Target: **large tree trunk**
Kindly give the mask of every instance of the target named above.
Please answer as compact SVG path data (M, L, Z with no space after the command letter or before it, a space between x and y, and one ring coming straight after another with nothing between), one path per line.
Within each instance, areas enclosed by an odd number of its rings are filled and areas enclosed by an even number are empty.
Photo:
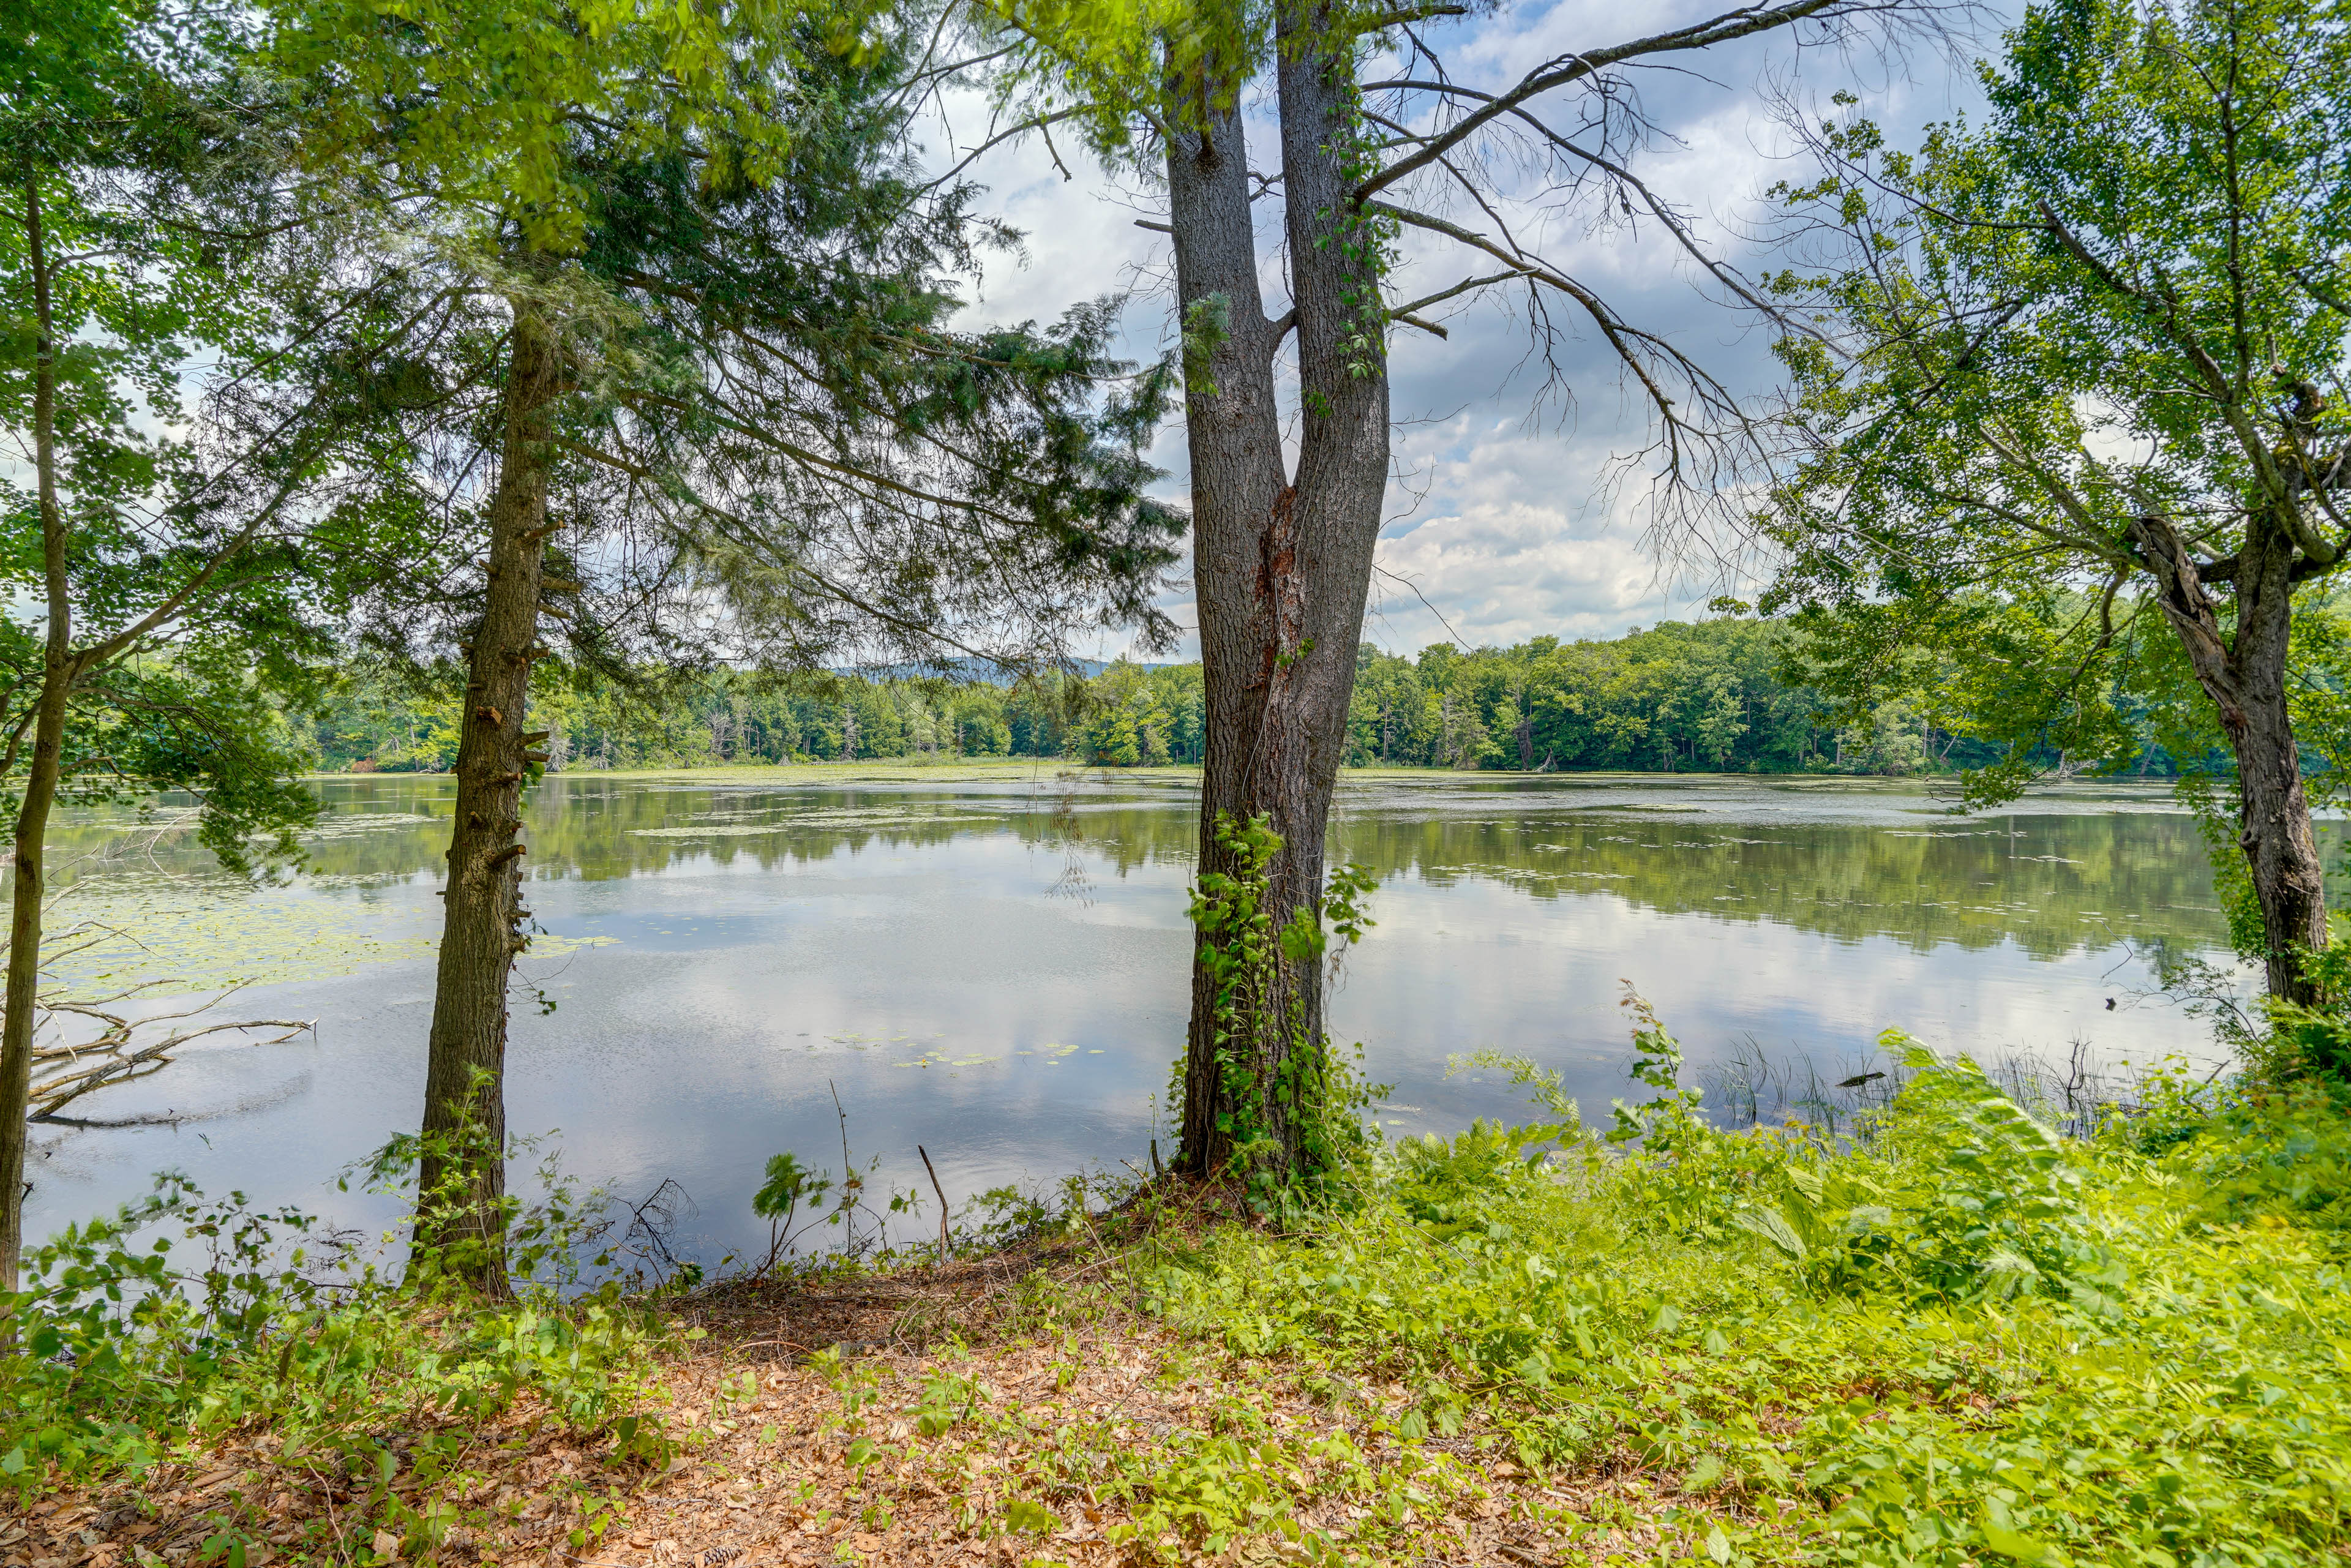
M516 300L499 480L489 508L490 541L483 617L471 647L466 707L455 774L457 784L423 1114L417 1247L438 1251L447 1269L492 1291L506 1289L503 1213L506 1128L503 1085L511 963L527 944L521 934L521 783L528 758L523 727L530 670L536 649L547 514L552 404L564 373L549 326L535 300Z
M2166 518L2137 518L2130 532L2159 581L2158 602L2179 637L2199 683L2215 705L2239 771L2241 845L2262 917L2268 989L2277 998L2307 1005L2318 997L2304 964L2306 953L2325 946L2328 938L2323 873L2286 699L2285 683L2292 618L2294 539L2276 521L2256 509L2233 567L2237 614L2233 638L2224 641L2220 620L2190 552Z
M49 271L37 179L28 176L25 187L25 229L34 285L37 335L34 413L37 504L42 537L47 615L44 672L34 721L32 750L15 832L10 932L4 1015L0 1015L0 1291L16 1291L23 1240L23 1207L32 1054L40 957L46 827L58 786L63 730L76 672L71 654L66 528L56 490L55 419L56 359Z
M1204 737L1197 872L1231 872L1233 860L1217 839L1219 812L1245 818L1259 807L1249 787L1253 747L1267 696L1259 651L1273 643L1271 617L1259 591L1275 519L1290 511L1271 362L1280 329L1265 319L1259 285L1243 127L1238 113L1209 109L1197 132L1178 132L1168 148L1170 194L1186 373L1186 418L1190 458L1196 597L1203 660ZM1216 982L1205 961L1207 936L1196 934L1192 1006L1185 1068L1185 1106L1177 1164L1203 1174L1222 1167L1232 1155L1237 1107L1219 1059Z
M2304 1004L2317 999L2303 961L2306 953L2325 947L2328 936L2323 872L2286 699L2285 683L2292 616L2292 539L2256 522L2241 553L2237 579L2237 624L2231 652L2237 701L2223 710L2227 734L2239 766L2241 843L2263 915L2268 984L2273 995Z
M1285 9L1279 84L1289 250L1304 404L1295 486L1285 483L1271 364L1284 330L1262 315L1240 119L1210 108L1200 131L1179 135L1169 149L1171 209L1186 341L1196 570L1207 706L1198 869L1203 875L1236 869L1218 826L1262 816L1283 845L1268 867L1267 911L1276 930L1320 901L1329 806L1340 758L1388 465L1388 402L1375 242L1347 196L1354 137L1352 54L1319 9ZM1265 1163L1293 1175L1308 1156L1302 1115L1322 1088L1322 1000L1317 964L1280 960L1259 1005L1264 1018L1241 1036L1253 1060L1221 1061L1216 985L1204 937L1196 938L1180 1163L1198 1172L1223 1168L1247 1135L1270 1140Z

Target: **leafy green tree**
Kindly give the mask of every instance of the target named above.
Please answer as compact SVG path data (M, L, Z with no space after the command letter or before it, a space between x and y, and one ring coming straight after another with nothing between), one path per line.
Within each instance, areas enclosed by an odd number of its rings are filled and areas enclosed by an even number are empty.
M1698 622L1667 622L1606 641L1537 637L1515 647L1464 650L1442 644L1425 649L1415 662L1364 647L1351 710L1349 762L1531 770L1700 767L1727 770L1794 771L1833 766L1819 751L1833 728L1788 630L1780 623L1727 615Z
M1713 685L1710 696L1698 720L1698 741L1705 755L1719 768L1729 764L1739 737L1747 732L1742 697L1728 681Z
M2303 955L2326 943L2323 880L2293 710L2297 608L2330 592L2351 542L2338 494L2346 472L2344 417L2324 389L2340 386L2351 316L2350 27L2335 0L2203 0L2157 8L2104 0L2062 0L2031 8L1986 76L1988 122L1937 130L1916 154L1891 151L1867 121L1824 127L1823 178L1789 194L1826 252L1824 264L1781 279L1782 292L1820 316L1822 330L1782 345L1795 379L1796 458L1780 493L1776 532L1791 554L1771 601L1802 608L1834 684L1865 703L1919 649L1950 670L1939 709L2009 749L1974 778L1978 800L2011 794L2052 760L2112 768L2138 749L2124 692L2160 682L2168 643L2226 736L2238 790L2231 824L2259 908L2270 989L2293 1001L2311 999Z
M977 263L967 186L916 184L906 168L908 43L925 18L823 3L660 8L540 0L488 9L455 1L283 0L272 57L314 89L315 154L329 179L430 237L408 259L438 284L439 350L420 371L434 458L405 476L413 506L455 517L479 562L425 611L387 601L369 622L376 643L464 694L450 864L425 1094L423 1184L446 1191L443 1150L457 1150L474 1202L437 1208L418 1240L486 1287L500 1286L507 978L523 936L521 783L554 758L528 703L568 676L592 689L656 673L677 687L731 668L814 671L873 653L1035 660L1075 622L1165 623L1149 605L1179 521L1143 500L1139 438L1157 418L1158 381L1105 406L1097 391L1125 368L1107 358L1108 311L1087 307L1051 329L955 330L952 277ZM841 756L902 753L909 714L858 696L824 722ZM663 747L692 759L725 745L707 711Z
M1348 765L1358 767L1407 764L1420 762L1426 754L1426 697L1416 664L1365 643L1359 649L1356 678L1351 697Z
M308 755L277 704L314 689L336 620L365 584L394 580L422 538L407 520L345 507L358 478L401 458L382 378L404 294L397 270L370 267L368 220L321 196L294 162L284 106L249 72L236 18L149 0L68 0L12 21L0 38L0 418L28 458L29 490L0 480L5 576L37 609L34 624L0 620L0 760L15 846L5 1026L0 1024L0 1289L13 1283L19 1249L26 1107L42 924L45 840L53 805L188 789L203 802L201 838L232 870L251 870L256 832L282 852L316 806L293 778Z
M1084 759L1093 766L1131 768L1140 765L1146 759L1139 741L1134 715L1123 706L1107 709L1088 724L1081 734L1081 744Z
M1011 750L1011 737L1000 693L991 689L976 689L958 694L952 708L956 748L967 756L1005 756Z
M1112 664L1089 684L1088 699L1096 710L1081 731L1078 744L1081 756L1092 765L1115 767L1162 766L1172 760L1169 744L1174 721L1162 705L1152 674L1123 659Z
M1347 765L1525 769L1662 768L1910 773L1994 760L1998 748L1929 722L1929 695L1951 683L1943 670L1912 659L1898 693L1847 712L1813 686L1802 643L1785 623L1725 615L1696 622L1667 622L1614 639L1567 643L1545 635L1511 647L1425 649L1416 661L1363 646L1352 703ZM841 711L862 714L860 756L1068 755L1091 760L1118 713L1134 737L1134 761L1199 762L1204 700L1199 664L1147 666L1121 660L1087 680L1069 672L1008 685L906 675L799 677L729 669L664 685L656 670L624 686L580 686L560 676L532 691L530 722L549 727L549 768L768 763L841 757ZM436 687L412 684L399 669L361 664L318 716L317 748L328 766L436 770L455 753L457 709ZM2191 733L2194 714L2176 704L2139 701L2126 716L2139 772L2172 777L2178 756L2198 757L2220 742ZM2306 643L2335 621L2299 621ZM1488 740L1466 746L1466 715ZM2339 720L2310 731L2321 737L2348 731ZM2297 700L2310 706L2329 688L2314 686Z
M857 755L868 757L894 757L905 753L905 727L896 705L880 688L860 682L846 705L854 719L858 738Z

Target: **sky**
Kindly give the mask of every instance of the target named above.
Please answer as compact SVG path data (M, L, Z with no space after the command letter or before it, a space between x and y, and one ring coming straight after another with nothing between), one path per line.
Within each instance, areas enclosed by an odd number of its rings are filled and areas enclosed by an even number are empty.
M1715 594L1753 589L1644 537L1651 484L1621 461L1646 445L1650 429L1604 346L1585 333L1560 345L1555 360L1566 395L1547 395L1522 308L1499 288L1442 308L1447 340L1400 328L1390 340L1395 455L1365 637L1396 653L1453 640L1475 647L1537 636L1611 637L1666 617L1696 618ZM1749 273L1787 260L1771 247L1769 187L1809 173L1783 120L1791 106L1816 121L1843 89L1900 145L1979 101L1972 60L1996 50L2001 12L1963 14L1947 41L1912 37L1889 52L1881 33L1843 48L1786 37L1744 41L1635 78L1641 109L1659 131L1629 161L1634 173L1668 200L1706 244ZM987 188L979 204L1027 235L1021 256L999 258L968 286L970 320L1050 322L1075 301L1127 290L1123 323L1131 358L1156 359L1171 333L1172 260L1167 237L1135 224L1165 214L1161 193L1130 173L1113 177L1063 135L1054 155L1033 136L986 153L969 172ZM1502 218L1637 325L1661 333L1741 392L1766 394L1777 380L1768 335L1707 284L1653 220L1593 227L1591 205L1567 204L1506 169ZM1700 19L1729 7L1684 0L1552 0L1435 26L1424 35L1459 83L1498 90L1544 59ZM1451 241L1407 230L1390 299L1418 298L1479 271ZM948 100L920 153L940 167L988 139L987 106L977 95ZM1268 312L1283 309L1277 200L1258 207ZM1178 502L1189 494L1180 418L1164 430L1151 455L1169 474L1160 491ZM1249 109L1253 168L1276 167L1272 121L1261 101ZM1197 657L1188 581L1162 601L1186 633L1177 658ZM1125 646L1115 634L1086 652L1107 657ZM1490 232L1473 211L1447 215ZM1549 119L1573 106L1553 94Z

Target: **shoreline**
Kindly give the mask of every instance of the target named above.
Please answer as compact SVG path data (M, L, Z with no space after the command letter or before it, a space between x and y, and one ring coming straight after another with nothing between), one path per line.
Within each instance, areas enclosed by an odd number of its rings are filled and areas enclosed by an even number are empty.
M547 773L542 780L585 779L634 780L726 779L782 781L885 780L945 776L949 781L1044 777L1107 783L1123 779L1197 781L1202 770L1196 763L1123 768L1081 764L1071 759L967 758L933 761L893 758L841 761L730 763L643 768L570 768ZM1908 792L1955 782L1957 773L1894 775L1686 770L1563 769L1531 773L1511 769L1465 769L1397 765L1386 767L1342 767L1339 779L1449 779L1526 783L1573 779L1615 783L1737 782ZM2132 794L2170 794L2172 780L2130 777L2078 776L2061 782L2034 785L2021 798L2032 799L2070 792L2120 789ZM306 783L344 782L366 779L450 779L446 771L316 772L301 775Z

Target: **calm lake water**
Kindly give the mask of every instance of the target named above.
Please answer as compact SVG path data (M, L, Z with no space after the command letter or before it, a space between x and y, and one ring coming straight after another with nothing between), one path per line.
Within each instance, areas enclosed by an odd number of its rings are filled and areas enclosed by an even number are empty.
M1146 1157L1183 1030L1195 785L1184 773L1071 777L1025 766L854 779L812 770L548 779L529 802L529 901L545 933L521 965L510 1053L509 1122L517 1133L554 1133L569 1170L633 1199L671 1179L693 1200L678 1241L705 1259L767 1235L747 1205L766 1157L783 1149L838 1169L842 1107L856 1157L912 1186L925 1145L951 1196ZM2064 1057L2078 1040L2104 1060L2211 1054L2205 1027L2144 992L2150 945L2217 949L2225 932L2195 826L2159 790L2082 786L1971 818L1915 787L1845 781L1410 774L1343 780L1333 853L1377 871L1376 928L1347 959L1332 1025L1395 1091L1382 1117L1395 1133L1442 1130L1523 1108L1492 1073L1447 1076L1448 1055L1497 1047L1559 1067L1592 1117L1627 1089L1620 979L1652 999L1699 1069L1746 1050L1854 1071L1889 1025L1945 1049ZM114 846L52 918L99 918L137 935L66 960L59 977L87 993L167 976L184 997L244 979L221 1014L318 1019L315 1042L193 1049L156 1078L94 1094L76 1109L127 1125L35 1128L28 1230L36 1236L135 1195L158 1167L372 1226L389 1212L331 1177L418 1115L451 786L442 778L329 779L309 871L288 885L246 891L208 873L181 835L134 845L86 823L61 848Z

